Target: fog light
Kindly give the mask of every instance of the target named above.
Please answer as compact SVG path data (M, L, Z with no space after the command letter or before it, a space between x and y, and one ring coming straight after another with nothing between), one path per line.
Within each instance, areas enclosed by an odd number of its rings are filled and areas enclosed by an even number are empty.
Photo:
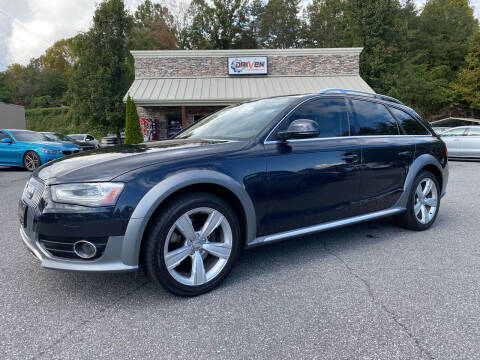
M88 241L84 240L81 240L74 243L74 251L76 255L84 259L89 259L93 258L97 254L97 250L96 246L92 243Z

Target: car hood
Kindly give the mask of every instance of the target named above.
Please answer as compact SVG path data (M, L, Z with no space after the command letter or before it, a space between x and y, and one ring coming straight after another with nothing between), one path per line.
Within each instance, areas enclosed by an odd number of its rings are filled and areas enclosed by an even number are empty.
M34 175L37 176L48 184L79 182L109 181L120 175L133 170L158 163L180 159L212 155L222 152L234 151L241 148L245 143L222 140L193 140L174 139L135 145L122 145L94 150L77 154L48 163L38 169Z

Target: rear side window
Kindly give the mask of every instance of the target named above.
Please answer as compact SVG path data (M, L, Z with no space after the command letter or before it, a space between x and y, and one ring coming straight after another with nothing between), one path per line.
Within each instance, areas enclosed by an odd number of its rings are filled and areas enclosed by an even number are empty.
M442 133L441 132L441 136L464 136L466 132L466 128L457 128L449 130L448 130Z
M287 128L292 121L299 119L309 119L317 122L320 132L319 138L338 137L349 136L350 132L347 112L345 100L341 98L326 98L324 99L318 99L309 101L301 105L291 114L283 127Z
M5 139L3 138L8 138L10 137L6 134L2 132L0 132L0 140Z
M467 131L467 136L480 136L480 128L469 128L468 133Z
M407 135L429 135L428 131L416 120L411 116L405 112L401 110L391 107L390 109L398 121L401 127Z
M397 123L385 106L382 104L373 102L358 100L350 100L352 101L354 117L354 124L356 135L364 136L373 135L399 135L399 131Z

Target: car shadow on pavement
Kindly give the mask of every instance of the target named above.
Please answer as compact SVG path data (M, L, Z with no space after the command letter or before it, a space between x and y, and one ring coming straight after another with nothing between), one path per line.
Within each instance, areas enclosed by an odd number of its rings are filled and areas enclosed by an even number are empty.
M272 275L287 271L293 271L312 261L321 262L332 255L325 249L335 248L335 253L340 255L344 252L355 252L356 248L371 246L380 241L388 241L392 238L375 235L375 230L386 228L390 231L396 228L389 219L384 219L339 229L322 232L317 234L275 243L243 251L233 268L232 272L218 288L214 290L215 296L224 296L238 286L248 286L249 281L255 282L260 277L268 278ZM135 292L135 297L143 298L145 302L155 302L176 299L182 301L180 297L175 296L167 292L159 285L150 281L142 270L130 273L80 273L51 271L48 277L48 284L43 283L44 286L55 288L56 292L68 297L82 298L91 303L105 304L106 301L119 301Z
M22 168L18 167L6 167L0 166L0 172L25 172L23 173L27 174L30 173L26 170Z

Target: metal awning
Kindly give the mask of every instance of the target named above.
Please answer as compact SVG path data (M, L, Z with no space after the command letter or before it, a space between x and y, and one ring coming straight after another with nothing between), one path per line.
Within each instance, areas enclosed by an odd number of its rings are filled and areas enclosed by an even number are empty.
M172 78L136 78L128 92L137 105L152 106L180 106L227 105L259 98L288 95L314 93L326 88L342 88L370 92L374 92L370 86L358 75L337 75L333 76L255 76L233 77L206 77Z

